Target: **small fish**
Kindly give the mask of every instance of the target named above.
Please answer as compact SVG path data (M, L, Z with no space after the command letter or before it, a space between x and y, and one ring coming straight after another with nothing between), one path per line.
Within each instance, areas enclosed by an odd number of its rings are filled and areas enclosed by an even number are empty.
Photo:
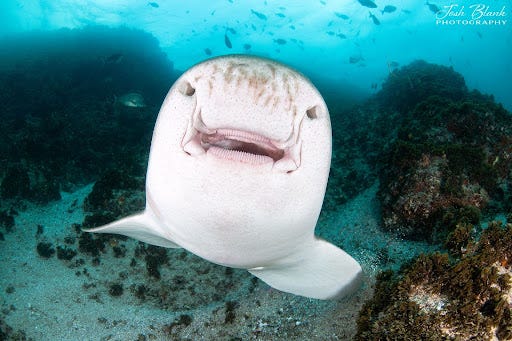
M128 93L123 95L118 98L116 98L116 102L124 106L128 107L137 108L141 108L146 106L142 95L138 93Z
M105 63L108 64L116 64L120 62L123 58L124 57L122 53L114 53L105 59Z
M231 49L232 48L232 44L228 36L226 35L228 34L225 34L224 41L226 46Z
M349 18L348 16L342 13L336 12L334 12L335 15L340 18L344 20L348 20Z
M370 8L377 8L377 6L373 1L369 0L358 0L359 3L363 6Z
M285 14L281 13L275 13L275 15L279 17L284 18L286 17Z
M275 42L280 45L282 45L286 44L286 40L284 39L278 38L280 39L274 39L274 43Z
M364 60L364 58L362 56L358 55L354 56L350 56L349 59L349 63L351 64L355 64L359 62Z
M246 51L247 50L251 49L251 45L246 43L246 44L243 45L243 47Z
M229 27L227 28L225 29L233 34L236 34L237 33L235 29Z
M426 4L428 6L429 10L436 14L441 11L440 10L440 9L437 5L433 4L432 4L427 1Z
M255 11L252 9L251 8L251 13L257 16L259 19L263 20L267 20L267 16L260 12Z
M392 5L386 5L382 11L381 12L382 14L387 13L391 13L396 11L397 7L396 7Z
M320 0L320 2L322 5L326 5L326 2L322 0Z
M212 54L212 53L211 49L207 48L205 48L204 51L206 54L206 55L211 56Z
M411 12L411 11L406 9L402 9L402 12L406 14L410 14Z
M476 33L481 40L483 37L482 33L478 31Z
M154 8L159 8L159 4L155 2L148 2L148 6L149 5Z
M370 12L369 11L369 16L372 20L375 25L380 25L380 22L375 15L374 15Z
M346 39L347 38L346 35L342 34L343 33L339 33L337 34L336 35L336 36L342 39Z
M325 33L329 34L327 35L334 36L335 34L335 32L331 31L329 31Z
M290 29L295 30L296 28L294 25L290 25L289 27Z

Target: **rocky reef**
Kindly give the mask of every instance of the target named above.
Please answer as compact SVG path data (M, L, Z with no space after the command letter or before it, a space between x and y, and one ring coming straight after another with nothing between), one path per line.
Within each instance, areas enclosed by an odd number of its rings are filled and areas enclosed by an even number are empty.
M426 62L422 60L417 60L391 72L386 80L382 85L382 89L375 96L376 101L384 108L404 113L412 109L419 103L433 96L441 97L453 101L458 101L467 97L468 91L463 76L453 70L453 68Z
M499 222L492 222L477 241L464 232L465 238L457 238L455 254L439 253L421 256L396 274L391 271L383 272L378 276L373 298L366 303L360 312L356 340L413 340L470 340L511 340L512 333L512 224L503 225ZM447 241L453 246L455 235ZM460 230L456 235L460 237Z
M367 140L362 142L362 150L373 150L373 154L367 154L367 163L375 165L374 171L379 180L378 200L381 206L383 229L400 237L429 242L438 249L438 253L424 254L407 263L398 271L387 270L377 276L374 294L359 313L357 340L423 339L427 340L468 339L488 340L495 339L512 339L512 223L512 115L492 98L477 91L468 91L462 76L451 68L417 61L392 72L379 93L357 109L366 119ZM494 221L486 225L484 223L498 215L507 217L508 224Z
M510 212L512 187L512 116L500 105L495 103L491 97L483 95L476 91L470 92L466 90L462 77L450 68L428 64L424 62L416 62L390 75L381 92L377 96L377 102L382 106L389 104L397 124L392 141L382 152L379 175L380 187L378 196L382 206L382 216L384 229L397 232L404 237L415 239L443 239L460 222L478 223L483 213ZM394 97L395 91L403 91L405 87L410 93L406 104ZM411 98L419 100L415 105Z
M463 77L450 67L428 63L420 60L391 72L380 91L364 103L344 112L333 110L331 116L333 131L333 155L323 214L332 211L378 179L380 184L378 198L381 205L383 227L387 230L412 240L442 240L461 222L477 223L486 215L512 211L512 116L490 96L468 90Z
M25 200L42 203L60 199L60 190L68 190L97 179L106 169L119 168L131 168L134 173L143 174L145 161L150 142L153 125L161 103L166 93L178 74L165 54L161 51L157 40L149 34L141 31L124 28L114 29L98 26L81 29L35 32L2 38L2 47L11 52L0 57L0 101L2 105L2 119L0 123L0 158L8 161L0 171L1 186L1 198L7 200ZM119 99L126 93L135 93L144 98L145 105L128 106Z

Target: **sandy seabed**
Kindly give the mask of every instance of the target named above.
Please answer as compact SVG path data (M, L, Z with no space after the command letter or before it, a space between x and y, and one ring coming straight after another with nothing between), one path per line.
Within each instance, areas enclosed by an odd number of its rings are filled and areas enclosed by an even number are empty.
M355 295L338 300L324 301L305 298L277 291L243 270L232 270L212 264L180 249L167 250L169 262L160 269L161 279L148 277L144 262L139 260L133 265L134 254L139 242L131 239L121 241L127 257L116 257L110 248L101 257L100 264L93 264L90 256L79 254L71 260L62 260L54 256L43 259L35 249L39 241L51 242L54 246L64 245L64 238L77 234L72 225L82 223L84 215L82 202L92 188L91 184L73 193L62 193L62 199L44 206L30 205L16 216L14 231L5 234L5 241L0 241L0 279L2 319L13 331L10 337L23 335L32 340L244 340L250 339L265 340L349 340L355 335L357 314L365 300L370 297L375 274L383 267L382 250L386 249L386 266L392 265L393 260L411 256L425 246L411 244L383 233L378 228L379 216L375 196L377 185L371 187L330 215L324 215L316 229L321 235L341 246L361 263L365 273L363 286ZM121 283L124 289L122 294L112 295L112 283ZM147 295L137 295L137 287L151 288ZM43 225L44 231L42 235L36 237L37 225Z

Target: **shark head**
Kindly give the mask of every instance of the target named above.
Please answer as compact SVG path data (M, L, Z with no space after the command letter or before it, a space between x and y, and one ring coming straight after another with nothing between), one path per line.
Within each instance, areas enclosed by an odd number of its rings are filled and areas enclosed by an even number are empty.
M209 261L222 265L246 269L277 289L315 298L329 298L352 291L360 280L361 268L348 254L331 244L314 237L314 230L323 202L329 171L331 155L331 131L329 114L323 98L309 80L294 70L271 60L239 55L231 55L208 60L193 67L182 75L172 87L163 103L154 129L146 180L146 210L142 213L90 231L95 232L121 233L159 246L182 247Z
M315 88L300 74L275 62L251 57L236 56L214 59L199 65L185 74L178 88L182 94L193 97L197 104L182 142L182 147L191 154L198 155L211 149L213 153L219 153L218 148L235 151L231 153L223 153L223 156L247 163L271 165L275 172L292 172L298 169L301 159L302 128L316 132L315 147L325 158L316 162L322 169L330 160L330 143L331 137L329 115L323 99Z

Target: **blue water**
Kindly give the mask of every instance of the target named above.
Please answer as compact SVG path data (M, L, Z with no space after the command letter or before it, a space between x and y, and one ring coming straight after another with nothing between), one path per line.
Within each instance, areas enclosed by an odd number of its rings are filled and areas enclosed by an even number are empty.
M355 95L364 96L376 90L371 84L380 84L390 72L390 65L405 65L418 58L453 67L465 77L468 86L493 95L508 108L512 108L507 81L511 78L512 34L508 2L504 0L482 1L474 3L439 1L435 4L444 11L437 14L423 2L414 0L376 1L377 8L366 7L357 1L310 1L306 4L300 1L292 1L285 4L271 1L208 1L194 0L184 3L171 1L151 2L130 0L121 2L111 1L37 1L5 1L0 4L0 31L2 35L35 30L52 30L62 28L78 28L90 25L106 25L112 27L127 27L141 29L154 35L177 69L184 70L207 57L233 53L248 53L279 60L297 68L317 82L324 92L334 91L333 86L350 99ZM391 12L383 12L386 5L392 5L397 8ZM369 16L371 12L379 20L377 26ZM449 18L460 22L438 23ZM449 10L443 6L456 5Z

